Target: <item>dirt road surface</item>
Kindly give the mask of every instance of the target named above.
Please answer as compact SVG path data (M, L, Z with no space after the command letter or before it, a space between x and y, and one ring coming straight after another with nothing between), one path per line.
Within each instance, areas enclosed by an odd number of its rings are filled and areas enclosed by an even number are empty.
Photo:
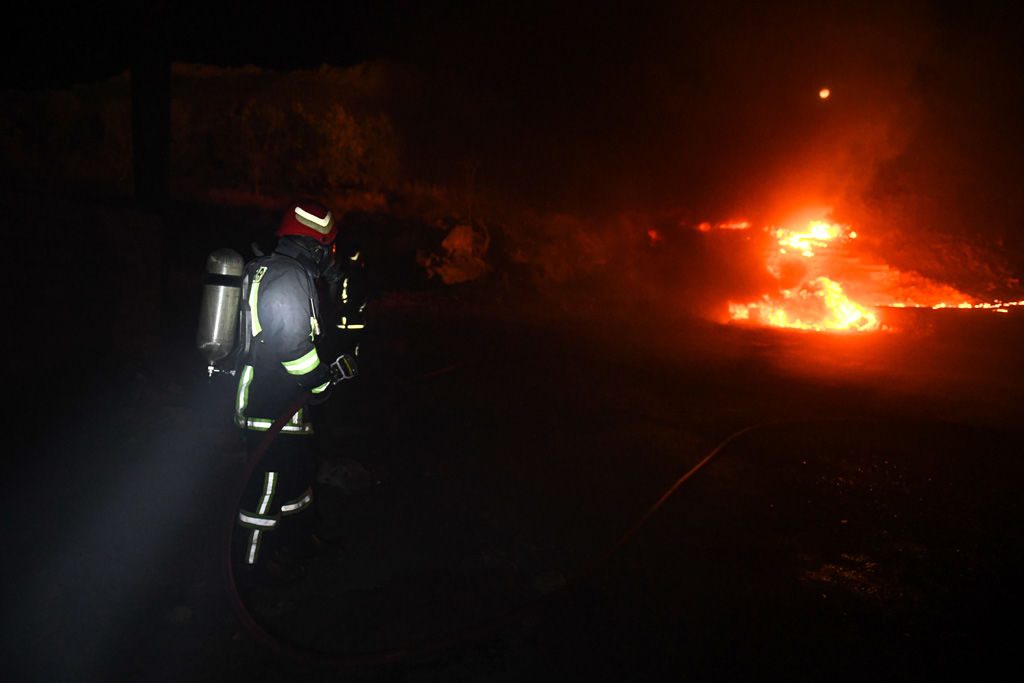
M38 428L15 445L26 456L8 467L3 601L4 661L12 680L264 681L795 680L980 680L1013 662L1022 573L1022 320L1011 316L936 316L884 334L848 337L740 328L687 319L573 317L562 311L480 307L433 296L380 298L361 346L362 375L340 389L324 408L318 438L324 504L344 533L345 551L337 560L315 559L304 581L251 594L239 610L225 577L225 535L244 462L230 423L231 380L208 382L187 334L165 340L159 360L71 384L61 409L30 420ZM676 481L726 441L713 457L654 509Z

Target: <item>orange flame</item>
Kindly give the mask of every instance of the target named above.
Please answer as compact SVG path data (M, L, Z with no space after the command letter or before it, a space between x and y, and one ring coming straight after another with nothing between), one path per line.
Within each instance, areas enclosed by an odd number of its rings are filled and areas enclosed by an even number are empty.
M826 247L830 241L841 235L841 227L821 221L811 221L808 225L808 229L802 232L778 228L775 232L782 254L786 253L786 246L798 249L805 257L812 257L814 253L813 249L820 249Z
M795 289L782 290L778 296L764 295L761 301L745 304L729 303L730 318L769 326L817 331L838 330L867 331L878 329L879 325L877 317L866 308L850 300L844 293L841 284L821 275Z
M730 319L780 327L820 331L871 331L879 328L878 319L872 311L850 299L839 282L824 275L815 275L808 272L796 285L781 289L777 294L764 294L759 301L743 304L729 303ZM767 270L781 281L788 260L809 261L839 239L856 239L856 235L843 226L818 220L809 221L805 229L778 228L773 231L778 247L767 259Z
M844 253L832 253L835 246L848 244L858 236L846 226L813 219L802 228L770 229L776 243L766 256L765 268L779 283L779 292L764 294L756 301L745 303L729 302L729 320L779 327L819 331L841 331L864 332L881 328L876 312L878 307L986 309L1006 314L1011 308L1024 306L1024 301L977 303L951 287L933 282L914 274L901 273L886 266L866 265ZM872 306L866 306L851 299L833 273L832 269L845 271L849 277L845 285L875 299ZM919 303L923 299L932 301L926 304Z

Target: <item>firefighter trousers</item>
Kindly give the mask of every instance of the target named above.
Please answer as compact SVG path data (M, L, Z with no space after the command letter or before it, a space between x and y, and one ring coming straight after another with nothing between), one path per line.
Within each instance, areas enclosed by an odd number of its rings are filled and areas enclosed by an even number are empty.
M311 536L314 527L313 500L314 459L310 436L279 434L256 464L244 490L232 539L232 562L236 572L261 575L266 572L268 561L287 563L310 553ZM251 453L262 440L263 432L250 431L246 433L246 452Z

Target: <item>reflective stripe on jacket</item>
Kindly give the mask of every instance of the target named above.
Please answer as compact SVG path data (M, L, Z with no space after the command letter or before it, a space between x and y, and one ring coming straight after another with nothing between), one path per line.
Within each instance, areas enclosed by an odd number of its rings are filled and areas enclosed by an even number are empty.
M259 431L266 431L304 390L319 394L329 388L329 368L320 359L315 343L320 331L318 303L313 274L310 269L296 258L275 252L246 264L242 295L247 341L242 347L248 349L239 376L234 420L238 426ZM284 426L281 433L312 434L312 425L305 418L305 411L300 409Z

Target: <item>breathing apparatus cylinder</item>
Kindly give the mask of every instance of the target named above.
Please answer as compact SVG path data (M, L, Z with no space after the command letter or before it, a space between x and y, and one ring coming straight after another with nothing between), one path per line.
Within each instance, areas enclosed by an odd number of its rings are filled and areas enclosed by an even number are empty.
M215 364L230 355L236 344L239 318L239 302L245 261L242 256L232 249L223 248L214 251L207 257L205 270L199 321L196 338L196 347L209 363L208 371L211 376L215 370Z

